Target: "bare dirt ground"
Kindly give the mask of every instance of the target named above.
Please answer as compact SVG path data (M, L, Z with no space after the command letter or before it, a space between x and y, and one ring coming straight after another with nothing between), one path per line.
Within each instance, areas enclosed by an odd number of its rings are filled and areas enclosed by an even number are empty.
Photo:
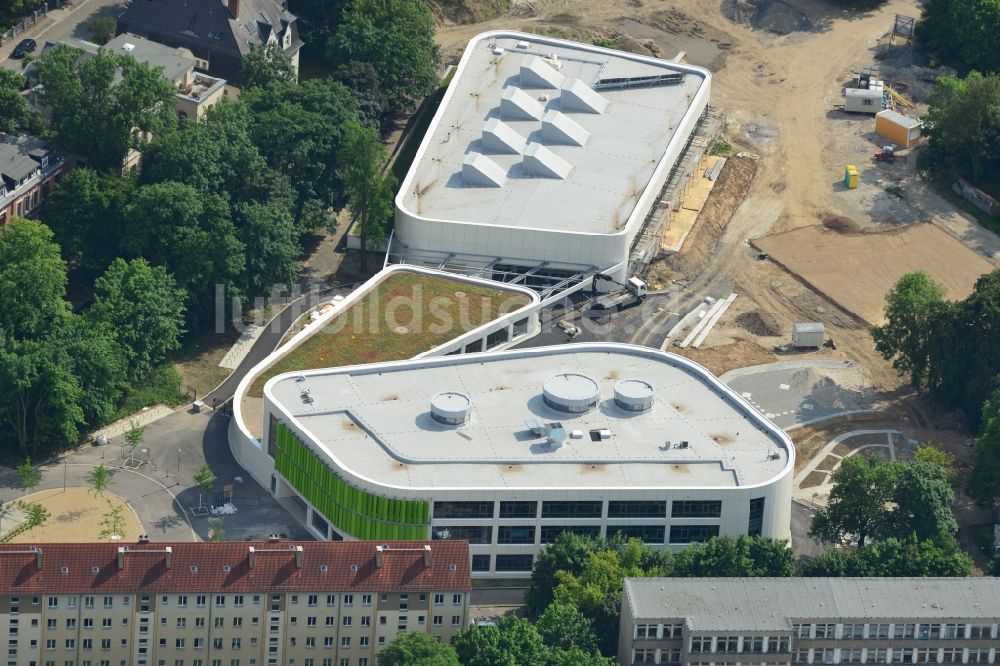
M924 271L944 286L948 300L958 300L967 297L979 276L994 269L994 265L933 224L915 224L878 233L843 233L817 224L754 240L753 245L771 256L773 260L800 277L809 285L844 308L872 324L882 324L885 296L903 274L914 271Z
M143 531L142 526L133 510L124 499L117 495L106 492L99 497L86 488L70 488L64 491L60 488L42 491L27 496L23 501L28 504L35 503L43 505L51 514L44 525L23 532L12 539L11 543L78 542L96 542L102 529L101 522L109 510L109 503L122 509L125 528L121 541L134 542Z

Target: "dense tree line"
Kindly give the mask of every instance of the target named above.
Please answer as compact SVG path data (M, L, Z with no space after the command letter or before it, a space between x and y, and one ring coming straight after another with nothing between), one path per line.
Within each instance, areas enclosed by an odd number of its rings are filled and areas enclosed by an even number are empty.
M383 119L392 113L411 110L420 99L432 91L437 81L437 70L440 58L434 39L434 16L429 6L422 0L296 0L290 7L300 16L305 39L316 48L322 49L324 63L334 71L334 78L349 88L360 102L366 120Z
M997 387L1000 373L1000 346L996 341L996 332L1000 326L1000 270L981 276L976 283L973 292L963 301L945 301L943 288L921 273L905 274L889 293L885 310L886 324L871 329L877 350L903 374L908 375L914 386L928 391L945 406L961 408L976 427L979 423L984 402Z
M0 230L0 450L9 455L40 455L78 441L84 426L109 421L130 384L146 380L177 347L183 328L183 292L177 288L172 277L161 267L150 266L144 259L114 261L96 282L93 304L83 315L73 314L65 297L67 278L66 264L46 225L17 217Z
M920 164L935 173L950 178L960 175L979 185L1000 185L1000 73L982 75L974 71L965 78L940 77L929 100L930 109L926 117L929 137L927 149L921 157Z
M0 30L5 29L20 19L37 9L43 4L42 0L0 0Z
M996 38L1000 31L1000 0L924 0L921 17L916 26L918 44L923 51L964 72L975 70L990 72L1000 71L1000 42Z

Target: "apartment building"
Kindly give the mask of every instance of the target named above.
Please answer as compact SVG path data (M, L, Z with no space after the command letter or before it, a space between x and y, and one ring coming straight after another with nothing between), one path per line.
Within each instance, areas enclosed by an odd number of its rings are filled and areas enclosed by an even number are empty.
M647 578L625 580L618 659L620 664L684 664L699 666L838 664L995 664L1000 646L997 630L1000 619L1000 578Z
M270 542L154 543L142 542L134 544L85 544L1 545L0 553L0 631L7 631L7 666L375 666L377 651L401 632L423 631L445 642L469 622L470 563L467 543L388 542Z
M66 164L65 159L51 150L45 142L38 138L27 136L9 136L0 133L0 226L6 224L14 217L30 217L51 193Z

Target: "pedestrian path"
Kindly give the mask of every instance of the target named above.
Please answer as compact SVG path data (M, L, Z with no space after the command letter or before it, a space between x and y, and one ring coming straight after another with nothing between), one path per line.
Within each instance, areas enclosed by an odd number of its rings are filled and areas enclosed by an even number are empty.
M843 458L858 454L865 450L875 448L887 448L890 460L896 460L894 437L903 435L902 431L885 429L861 430L851 431L840 435L831 440L818 451L813 457L796 475L793 482L793 499L798 500L814 507L825 506L833 486L830 480L833 471L836 470ZM870 435L874 441L853 449L845 455L834 453L835 448L844 441ZM825 473L827 478L821 483L803 488L802 485L810 475L817 472ZM831 458L837 462L828 470L818 470L820 465ZM877 442L885 435L885 443Z

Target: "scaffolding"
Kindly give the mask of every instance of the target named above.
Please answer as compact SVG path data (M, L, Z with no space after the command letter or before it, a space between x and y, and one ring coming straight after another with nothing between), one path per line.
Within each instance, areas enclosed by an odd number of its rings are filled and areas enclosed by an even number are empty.
M667 177L661 190L646 216L642 226L633 241L629 258L628 275L637 275L642 273L657 254L664 232L669 229L670 219L679 206L680 201L687 189L692 175L703 157L709 151L725 125L725 117L713 107L707 107L690 136L688 141Z
M897 37L903 38L905 46L911 46L913 41L914 36L916 19L908 16L896 14L892 31L889 40L889 46L893 46Z

